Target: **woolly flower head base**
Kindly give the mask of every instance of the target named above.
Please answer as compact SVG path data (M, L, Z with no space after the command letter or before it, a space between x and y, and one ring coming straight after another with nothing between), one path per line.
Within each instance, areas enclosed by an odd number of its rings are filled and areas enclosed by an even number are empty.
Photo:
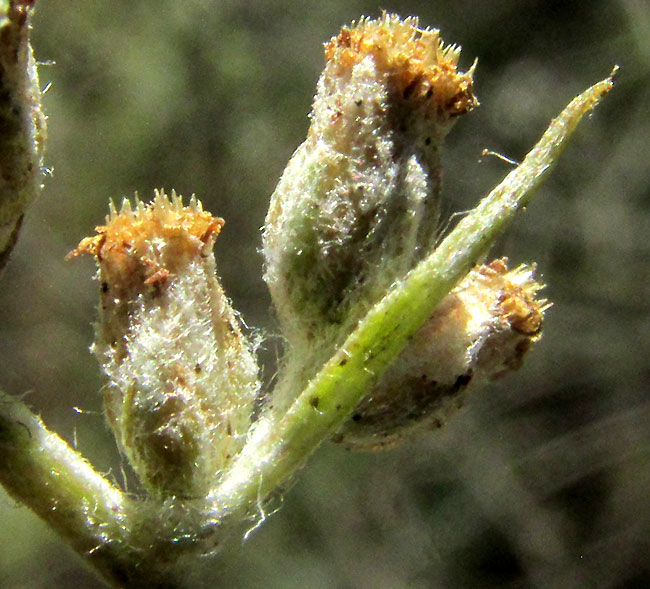
M457 70L461 47L443 44L437 29L422 29L418 27L418 18L412 17L401 20L397 15L384 13L380 19L363 18L351 27L344 27L338 35L325 44L325 53L328 63L334 63L339 70L351 69L370 55L379 71L388 74L394 92L404 98L429 103L437 113L444 113L448 116L454 116L468 112L479 104L473 93L473 80L474 64L466 74Z
M199 201L193 198L187 207L174 192L170 198L158 191L150 205L125 201L118 213L113 205L105 225L97 228L98 235L83 240L71 256L87 253L94 255L99 265L101 310L93 349L108 380L104 393L105 412L118 441L149 493L167 497L204 497L215 484L220 472L241 448L251 423L253 407L259 388L257 366L252 347L243 335L238 317L218 282L212 246L224 222L204 211Z

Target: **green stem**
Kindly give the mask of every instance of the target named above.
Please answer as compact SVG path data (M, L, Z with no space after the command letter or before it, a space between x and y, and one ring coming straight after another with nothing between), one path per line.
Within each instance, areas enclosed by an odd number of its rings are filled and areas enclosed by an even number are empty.
M90 464L57 435L47 430L40 418L33 414L23 403L0 391L0 482L11 496L27 506L69 541L74 549L99 569L110 568L114 556L110 547L120 544L126 535L125 514L126 499L123 493L94 471Z
M435 251L418 265L379 302L370 311L349 336L341 348L311 381L278 423L273 423L273 416L262 417L252 437L232 467L225 473L221 484L212 494L218 518L247 511L287 481L321 443L332 436L434 310L443 297L459 282L513 219L516 212L525 206L554 163L579 122L613 86L612 76L596 84L574 99L551 124L540 140L518 167L514 170L468 215L454 229Z

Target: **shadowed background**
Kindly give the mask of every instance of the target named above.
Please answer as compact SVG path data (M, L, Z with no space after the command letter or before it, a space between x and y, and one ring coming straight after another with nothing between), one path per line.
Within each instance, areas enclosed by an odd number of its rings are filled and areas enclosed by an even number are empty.
M261 278L260 231L270 196L287 160L306 134L311 99L323 64L322 43L362 13L376 17L381 9L420 16L421 24L439 27L445 40L463 45L462 67L480 57L475 82L481 108L459 120L446 145L445 213L469 209L510 170L507 163L479 155L485 147L519 161L551 120L576 94L621 66L616 89L580 129L550 179L493 252L514 262L536 261L553 307L548 314L543 339L517 374L471 395L467 408L445 428L386 452L355 455L329 443L320 450L284 496L281 509L243 544L235 537L218 560L204 562L187 586L272 587L650 587L650 364L648 360L650 325L650 199L648 165L650 126L650 9L644 0L523 0L392 2L333 0L326 3L288 1L127 0L73 2L40 0L33 26L36 58L56 63L41 67L41 85L52 84L44 102L50 121L46 162L54 171L27 217L21 239L3 276L0 297L0 386L26 399L48 424L117 481L122 481L119 457L101 415L99 370L89 352L98 291L91 259L65 263L62 258L105 217L108 199L135 194L149 200L156 186L198 196L208 210L227 219L215 250L224 286L250 326L275 334L269 297ZM67 546L33 515L0 492L0 587L91 587L98 583ZM265 380L272 378L278 339L270 337L263 352Z

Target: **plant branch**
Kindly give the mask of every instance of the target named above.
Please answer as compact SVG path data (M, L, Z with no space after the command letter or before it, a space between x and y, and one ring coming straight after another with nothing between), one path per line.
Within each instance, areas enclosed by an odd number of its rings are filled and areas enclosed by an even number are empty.
M196 554L203 538L242 520L271 494L284 486L323 441L332 437L449 291L453 289L528 201L555 161L582 117L589 112L613 86L612 75L577 97L554 121L527 157L447 236L440 246L393 287L367 314L282 416L265 410L253 428L243 449L226 468L214 490L194 504L171 496L165 501L133 501L94 471L84 458L43 425L42 421L22 403L0 391L0 480L11 496L26 505L70 541L75 550L114 584L140 585L162 578L182 554ZM23 209L31 197L21 199L18 216L14 219L0 197L0 220L19 227ZM37 136L31 155L39 159L41 135ZM11 246L9 238L6 249L0 239L0 262ZM38 177L29 176L32 189Z
M24 504L69 541L77 552L92 562L94 566L100 569L112 567L115 555L106 547L118 545L126 535L125 506L127 499L123 493L98 474L86 460L57 435L47 430L39 417L35 415L20 401L0 391L0 482L14 499Z

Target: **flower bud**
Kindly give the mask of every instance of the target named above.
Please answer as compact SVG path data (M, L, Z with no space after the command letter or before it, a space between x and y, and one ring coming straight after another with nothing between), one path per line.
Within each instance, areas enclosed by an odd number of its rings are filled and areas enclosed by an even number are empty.
M357 24L343 30L325 46L326 65L318 83L308 136L292 157L273 195L264 230L265 279L269 286L284 335L296 353L305 357L316 347L330 351L333 343L348 333L369 306L378 300L395 280L403 277L433 246L437 230L441 176L440 155L441 143L458 116L473 109L478 104L472 92L472 69L465 74L457 70L460 49L442 44L437 30L419 29L417 19L385 14L377 20L363 19ZM327 358L327 352L317 353L312 365Z
M133 208L126 199L119 213L112 207L105 226L97 227L98 236L84 239L72 254L92 253L98 261L101 296L100 316L93 350L107 378L104 401L107 418L121 447L148 491L161 496L202 497L213 487L221 470L241 448L247 433L259 387L256 362L251 345L244 337L238 318L217 279L212 248L224 222L202 210L200 202L193 198L187 207L174 192L170 198L158 191L150 206L139 202Z
M29 18L33 2L14 0L10 2L3 2L0 8L0 114L0 269L4 266L16 241L26 209L41 191L43 177L43 154L46 135L46 119L41 107L41 92L35 63L29 39L30 22Z
M416 334L366 398L357 407L352 416L334 440L355 449L375 449L395 443L405 436L426 428L440 427L452 413L462 405L464 393L468 386L498 378L520 367L525 354L540 337L544 311L549 305L546 300L535 298L541 286L535 281L532 268L524 266L508 271L505 258L474 269L442 302L430 318Z

